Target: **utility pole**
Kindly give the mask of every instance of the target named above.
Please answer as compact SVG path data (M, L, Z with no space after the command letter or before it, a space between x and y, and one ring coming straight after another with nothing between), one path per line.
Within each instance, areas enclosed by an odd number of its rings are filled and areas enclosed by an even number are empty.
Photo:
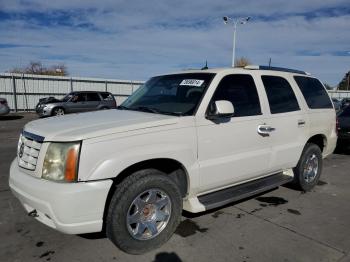
M240 24L245 24L249 21L251 17L239 18L235 20L227 16L224 16L223 19L225 24L229 24L230 20L233 25L234 32L233 33L233 42L232 59L232 67L235 67L235 57L236 41L236 37L237 25Z

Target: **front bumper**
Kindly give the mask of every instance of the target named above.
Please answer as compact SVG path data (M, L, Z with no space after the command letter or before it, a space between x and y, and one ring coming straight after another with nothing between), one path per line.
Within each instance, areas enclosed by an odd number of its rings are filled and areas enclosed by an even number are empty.
M102 231L103 221L103 215L106 201L109 190L112 184L112 180L105 180L89 182L69 183L59 183L45 180L31 176L22 172L18 166L16 159L11 163L9 184L12 191L22 204L28 213L35 210L37 215L36 219L48 226L64 233L71 234L79 234L97 232Z
M50 108L42 107L37 106L36 109L36 113L40 116L50 116L51 114L51 110Z

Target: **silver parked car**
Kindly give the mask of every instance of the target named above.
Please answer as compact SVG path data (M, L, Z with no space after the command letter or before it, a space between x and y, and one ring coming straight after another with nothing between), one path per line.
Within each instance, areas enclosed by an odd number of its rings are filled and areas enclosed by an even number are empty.
M0 115L5 115L9 113L10 112L10 108L9 107L6 99L4 98L0 98Z
M110 109L116 108L116 102L114 97L111 93L107 92L87 91L77 92L72 92L68 94L61 100L51 97L40 99L36 107L36 112L41 116L57 116L66 114L99 110Z

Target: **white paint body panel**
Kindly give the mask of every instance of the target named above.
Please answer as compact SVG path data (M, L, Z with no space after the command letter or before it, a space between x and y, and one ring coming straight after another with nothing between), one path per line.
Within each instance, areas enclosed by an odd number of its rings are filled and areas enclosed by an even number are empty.
M194 116L179 117L123 110L112 110L70 115L37 120L29 123L24 127L25 131L45 137L38 159L36 171L29 171L18 167L15 160L10 169L10 186L27 210L36 209L50 216L52 221L40 220L46 224L66 233L88 233L102 228L102 218L105 201L112 183L111 179L133 164L152 159L165 158L176 160L185 168L188 185L188 193L184 200L184 209L193 212L205 211L205 207L199 202L197 196L263 177L278 171L291 169L296 166L306 142L313 135L322 134L326 142L323 152L324 157L333 152L336 144L335 121L335 113L334 109L312 110L308 109L307 105L290 73L264 71L265 74L285 77L292 85L300 106L300 111L271 115L265 91L260 78L261 72L257 70L235 69L216 69L207 71L216 73ZM210 100L220 80L228 74L252 74L256 85L260 101L262 114L257 116L231 118L227 121L219 123L206 119L206 111ZM78 183L70 184L62 184L42 180L41 176L43 160L50 141L63 142L82 140L82 144L79 165ZM265 138L257 133L257 126L265 123L276 129ZM305 120L305 126L298 126L298 120ZM66 202L70 202L69 208L63 208Z

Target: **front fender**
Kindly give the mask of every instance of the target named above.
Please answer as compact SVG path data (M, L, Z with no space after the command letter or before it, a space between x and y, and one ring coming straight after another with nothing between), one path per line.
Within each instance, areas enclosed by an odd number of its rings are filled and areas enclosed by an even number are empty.
M116 177L125 169L137 163L148 160L154 159L165 158L175 160L182 164L186 170L191 187L195 187L199 186L196 138L195 131L190 128L184 129L169 130L165 132L158 132L115 139L107 139L103 141L83 141L81 152L79 168L79 180L82 181L107 179Z

